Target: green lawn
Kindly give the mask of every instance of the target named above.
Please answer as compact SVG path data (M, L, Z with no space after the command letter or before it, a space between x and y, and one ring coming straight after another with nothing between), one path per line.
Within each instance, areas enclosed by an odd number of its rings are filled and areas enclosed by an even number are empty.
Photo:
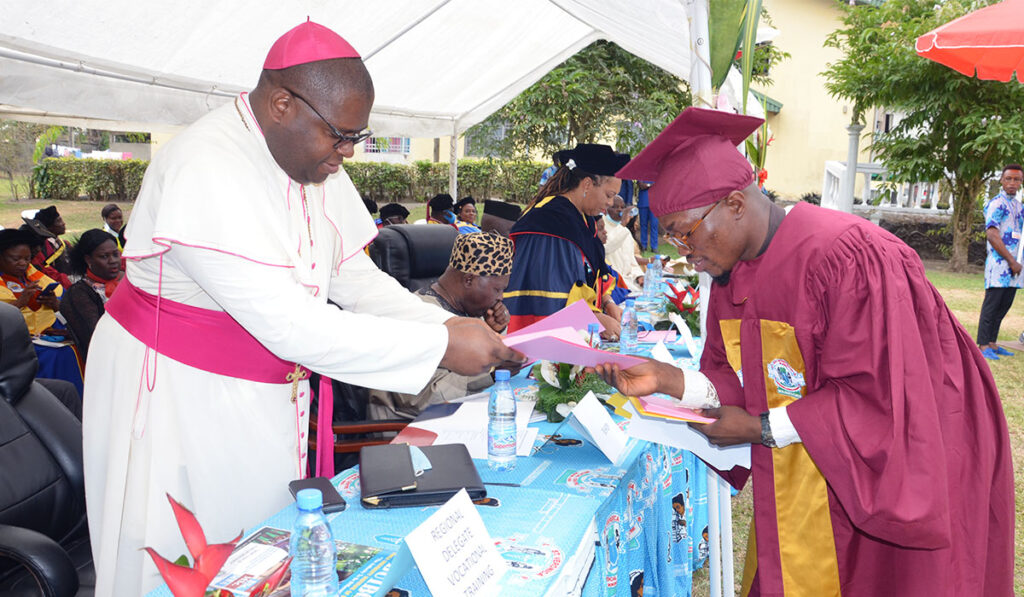
M100 213L105 203L89 201L74 201L26 200L15 202L8 198L0 202L0 226L6 228L17 227L23 224L20 214L23 210L44 208L50 205L56 205L67 226L67 233L62 237L72 242L86 230L93 228L103 228L103 222ZM126 221L132 205L131 203L118 203L124 212Z

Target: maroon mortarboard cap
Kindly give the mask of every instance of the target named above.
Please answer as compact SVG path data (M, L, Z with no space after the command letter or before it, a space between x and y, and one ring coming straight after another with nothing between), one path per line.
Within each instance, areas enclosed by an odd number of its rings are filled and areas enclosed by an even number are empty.
M736 148L763 123L763 119L720 111L690 107L685 110L633 159L617 173L618 178L656 182L649 191L650 210L657 216L712 204L735 190L745 188L754 181L752 165Z
M346 40L330 29L307 19L307 21L293 28L276 40L268 52L263 68L267 70L276 70L288 68L296 65L325 60L341 58L360 58L359 54Z

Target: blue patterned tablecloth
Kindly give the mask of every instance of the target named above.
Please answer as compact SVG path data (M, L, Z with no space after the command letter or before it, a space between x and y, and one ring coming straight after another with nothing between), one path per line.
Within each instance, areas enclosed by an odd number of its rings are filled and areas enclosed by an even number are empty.
M477 505L487 529L510 566L503 580L502 595L530 597L572 594L594 596L632 597L642 584L644 596L690 596L692 571L702 566L707 556L707 514L706 466L689 452L631 439L627 454L614 464L569 426L542 422L536 445L541 445L550 434L557 435L529 457L518 457L516 470L506 473L491 472L484 461L476 461L483 482L515 485L487 485L488 497ZM435 511L436 507L382 510L363 509L359 501L359 472L354 468L338 474L333 481L350 505L345 511L328 516L337 539L395 551L400 539ZM431 595L417 569L404 576L389 597L415 597ZM294 503L261 524L290 530L296 514ZM150 597L171 597L165 586L153 591ZM585 559L594 558L588 570Z

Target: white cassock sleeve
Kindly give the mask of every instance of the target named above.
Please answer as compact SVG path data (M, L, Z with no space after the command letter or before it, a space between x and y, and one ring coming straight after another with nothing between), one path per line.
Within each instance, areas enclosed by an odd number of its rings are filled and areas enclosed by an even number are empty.
M343 263L339 273L332 280L328 296L332 301L346 309L358 313L378 315L396 319L429 323L441 323L453 317L452 313L418 298L403 287L393 278L379 269L363 251L359 251Z
M298 283L289 269L263 265L217 251L175 244L165 257L200 286L204 292L268 349L280 358L298 363L328 377L361 386L406 393L416 393L429 381L446 350L448 341L447 328L441 323L451 315L419 300L395 282L391 286L354 262L352 278L346 278L346 267L341 268L341 278L335 278L329 295L347 309L341 310L312 295ZM415 321L394 319L407 308L416 314ZM372 314L359 312L365 306ZM377 270L378 275L391 278Z

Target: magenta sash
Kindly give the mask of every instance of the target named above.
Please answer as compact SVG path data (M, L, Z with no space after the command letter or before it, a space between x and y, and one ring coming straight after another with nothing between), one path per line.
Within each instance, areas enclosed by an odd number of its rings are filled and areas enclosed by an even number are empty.
M135 338L158 353L189 366L215 374L266 383L285 384L293 380L288 376L296 370L295 364L279 358L257 340L226 312L199 308L155 296L139 289L123 278L105 307L106 311ZM319 400L316 474L333 478L333 438L331 433L324 433L319 430L330 430L333 416L333 394L329 378L321 376L318 395ZM301 433L299 450L303 450Z

